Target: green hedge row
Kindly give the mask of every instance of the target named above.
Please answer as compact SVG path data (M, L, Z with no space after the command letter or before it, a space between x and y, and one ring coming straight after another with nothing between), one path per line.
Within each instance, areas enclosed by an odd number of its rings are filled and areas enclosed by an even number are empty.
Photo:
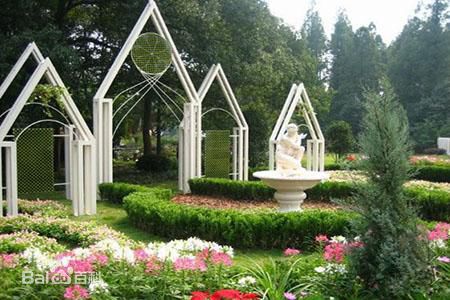
M271 188L259 181L239 181L217 178L198 178L189 180L189 184L192 194L214 196L224 196L236 200L265 200L272 199L274 194L275 190Z
M159 198L170 199L172 196L172 191L168 189L150 188L143 186L131 184L117 182L115 183L105 183L99 184L99 189L100 199L106 201L119 204L123 204L123 199L128 195L132 193L139 192L150 192L158 194Z
M414 179L424 180L428 181L437 182L450 182L450 166L448 165L423 165L419 164L413 168L415 174L413 175Z
M297 213L256 212L243 212L235 210L223 210L195 207L178 204L159 198L156 193L145 193L139 192L127 196L124 200L124 207L132 223L137 227L159 236L170 238L187 238L193 236L208 240L212 240L222 244L226 244L241 248L254 248L263 249L293 247L304 248L313 245L314 237L319 234L339 235L348 233L351 221L357 215L343 211L326 211L314 210Z
M265 200L272 199L274 190L266 186L264 183L255 181L250 182L221 179L198 178L190 180L191 193L196 194L214 196L224 196L236 200ZM417 206L419 215L426 220L450 221L450 192L414 187L405 188L407 194ZM340 199L349 197L356 192L357 188L356 184L349 182L338 182L328 181L315 186L307 191L308 198L317 201L329 201L332 199Z

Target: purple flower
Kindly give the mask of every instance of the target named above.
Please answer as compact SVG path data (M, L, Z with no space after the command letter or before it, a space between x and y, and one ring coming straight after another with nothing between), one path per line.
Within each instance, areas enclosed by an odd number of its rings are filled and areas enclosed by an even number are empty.
M288 300L296 300L296 296L292 293L288 292L285 292L284 295L285 299Z
M450 263L450 258L446 256L440 256L442 257L438 257L437 259L439 262L446 263Z

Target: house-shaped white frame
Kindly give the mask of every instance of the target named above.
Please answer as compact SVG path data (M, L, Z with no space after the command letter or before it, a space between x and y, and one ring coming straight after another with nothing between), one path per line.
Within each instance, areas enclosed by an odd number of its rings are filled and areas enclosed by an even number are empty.
M221 89L230 108L231 112L225 111L233 117L238 127L233 128L233 165L233 179L244 180L248 180L248 152L249 128L236 98L225 74L220 64L216 64L211 67L198 91L198 95L201 105L215 78ZM202 116L206 113L212 110L218 110L218 108L213 108L206 112L202 112Z
M10 130L32 93L44 76L51 85L62 87L61 101L71 124L67 124L54 120L42 120L30 124L27 128L39 123L53 121L65 126L66 174L69 188L66 189L67 195L73 202L73 211L75 215L96 214L96 193L95 174L96 170L95 139L50 59L43 56L34 42L29 44L3 82L0 86L0 100L18 73L30 56L36 61L37 66L13 105L9 110L0 126L0 147L6 148L6 198L8 205L8 215L17 215L17 158L15 141L5 141Z
M197 92L189 76L171 36L156 4L153 0L149 0L147 4L104 79L94 97L94 134L97 140L97 165L98 183L105 182L112 182L113 178L113 161L112 157L113 153L112 144L113 130L112 126L113 114L112 99L105 98L108 91L131 50L136 40L149 20L153 23L159 35L166 39L171 49L172 55L172 61L185 92L187 96L188 102L184 104L184 117L180 125L180 135L179 168L180 188L185 193L189 192L188 180L192 178L201 176L201 110L200 103Z
M309 131L310 139L307 140L307 146L306 150L307 158L307 165L305 169L315 171L324 171L325 144L324 137L319 124L315 113L303 83L297 84L293 84L271 135L269 142L269 170L275 170L275 157L276 145L286 131L287 127L297 107L304 118Z

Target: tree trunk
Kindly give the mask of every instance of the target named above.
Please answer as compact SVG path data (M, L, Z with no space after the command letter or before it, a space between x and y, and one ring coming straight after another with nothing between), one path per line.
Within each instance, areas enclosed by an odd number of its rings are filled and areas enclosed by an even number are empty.
M152 118L151 120L152 114L152 104L151 99L147 97L144 101L143 118L142 130L143 140L143 151L144 156L149 155L150 155L152 151L151 148L152 148L150 131L152 128Z
M156 129L156 133L157 137L156 144L156 153L157 155L161 155L162 146L161 141L161 129L162 131L161 124L161 108L159 105L157 110Z

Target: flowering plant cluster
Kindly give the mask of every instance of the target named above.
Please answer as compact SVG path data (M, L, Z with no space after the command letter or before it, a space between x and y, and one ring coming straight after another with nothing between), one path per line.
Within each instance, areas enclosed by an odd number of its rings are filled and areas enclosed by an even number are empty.
M318 235L315 239L323 249L323 257L327 262L343 263L344 261L345 254L349 252L353 248L363 247L363 243L360 241L359 237L355 237L353 241L348 241L345 237L341 236L334 236L330 239L325 235Z
M8 234L0 234L0 253L17 253L21 252L30 247L37 247L47 252L55 253L58 252L63 251L65 247L59 244L55 239L42 236L35 232L31 231L24 231L26 230Z
M0 233L11 233L26 230L36 232L37 234L44 235L50 238L54 238L61 242L83 246L88 246L107 238L111 238L123 242L128 241L125 235L109 228L106 226L100 226L92 222L79 222L65 218L61 218L50 216L19 215L14 217L8 217L0 218Z
M151 243L147 245L127 243L113 239L105 239L84 248L77 248L56 253L47 252L35 247L30 247L18 254L0 254L0 276L23 276L24 271L28 272L27 279L31 278L30 272L38 276L32 284L45 284L45 294L52 294L69 299L77 300L92 298L110 299L121 298L121 293L132 294L134 287L138 298L165 298L168 294L179 297L190 295L192 290L200 288L213 288L228 287L226 283L220 283L222 277L227 270L232 264L233 248L201 240L197 238L191 238L187 240L177 240L166 243ZM137 283L154 287L154 290L142 291ZM19 285L23 281L19 278L16 278ZM172 285L168 288L163 289L168 283ZM235 298L239 299L255 299L253 298ZM123 286L117 283L123 281ZM214 284L209 285L208 280ZM133 284L127 280L132 280Z
M70 215L69 211L66 206L56 201L50 200L22 200L22 199L18 201L18 205L19 211L23 214L39 216L66 217Z

